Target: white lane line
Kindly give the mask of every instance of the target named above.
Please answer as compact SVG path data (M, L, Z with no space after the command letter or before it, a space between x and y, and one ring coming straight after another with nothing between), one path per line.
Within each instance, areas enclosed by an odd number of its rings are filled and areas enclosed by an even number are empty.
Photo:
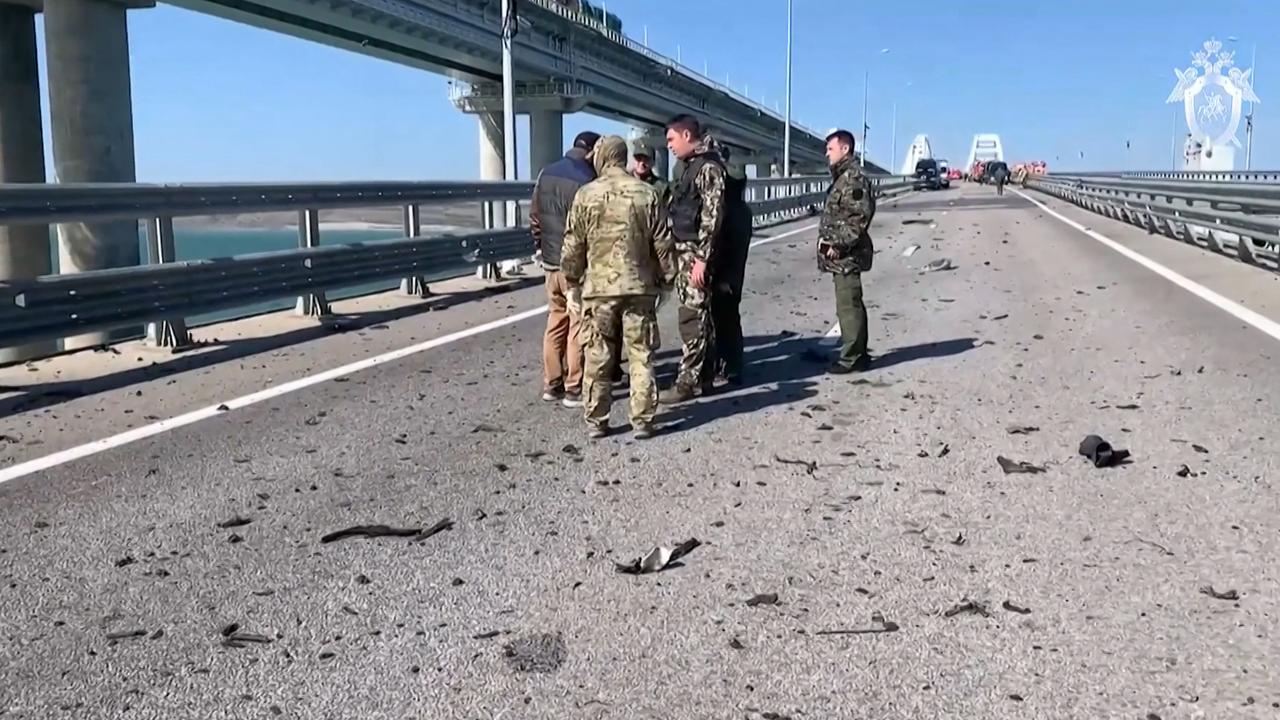
M764 238L754 241L749 246L753 248L768 243L779 240L805 232L817 228L820 223L812 223L803 227L777 235Z
M1243 321L1275 339L1280 341L1280 324L1193 281L1155 261L1055 211L1044 204L1018 190L1010 188L1013 192L1064 223L1082 232L1086 235L1159 275L1194 295Z
M260 403L299 390L475 336L518 323L545 313L548 307L544 305L413 345L361 360L336 368L291 381L214 405L203 408L5 468L0 471L0 484L173 430L237 409Z

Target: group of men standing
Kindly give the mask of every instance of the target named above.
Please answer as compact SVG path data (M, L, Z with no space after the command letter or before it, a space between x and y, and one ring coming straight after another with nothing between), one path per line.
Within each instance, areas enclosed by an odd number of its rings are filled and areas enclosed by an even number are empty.
M666 143L683 168L671 185L652 173L652 156L637 151L633 171L627 171L628 144L620 137L581 132L563 158L541 170L535 185L530 216L536 251L545 271L549 310L544 340L543 400L582 407L591 438L608 435L612 387L623 378L619 367L625 353L629 366L631 428L638 439L653 436L658 404L678 404L710 391L718 385L741 386L744 348L740 309L752 228L752 212L745 198L746 174L729 163L729 150L706 133L696 118L682 114L666 124ZM856 273L864 261L860 239L865 237L865 222L825 233L832 241L819 248L819 267L837 275L837 306L847 345L833 371L851 371L865 366L866 320ZM658 346L657 306L673 290L678 302L677 313L683 349L676 380L659 394L652 361ZM854 174L833 183L837 208L858 209L871 200L869 187L850 184L862 175L850 160L843 165ZM852 158L852 136L842 131L841 140Z

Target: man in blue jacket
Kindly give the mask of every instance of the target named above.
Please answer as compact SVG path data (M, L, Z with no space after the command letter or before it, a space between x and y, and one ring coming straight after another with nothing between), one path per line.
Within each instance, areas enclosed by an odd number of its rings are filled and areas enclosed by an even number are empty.
M535 184L530 211L530 224L536 252L540 257L545 276L549 310L543 345L544 377L542 399L549 402L560 401L566 408L582 407L581 394L583 374L583 352L579 337L580 303L572 294L560 267L567 217L578 189L596 178L596 174L589 157L599 137L597 133L587 131L576 135L572 146L561 159L547 166L540 172Z

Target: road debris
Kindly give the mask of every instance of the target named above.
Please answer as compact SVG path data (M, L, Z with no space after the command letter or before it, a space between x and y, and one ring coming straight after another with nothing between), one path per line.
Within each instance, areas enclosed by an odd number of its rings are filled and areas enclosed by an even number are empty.
M615 563L617 573L639 575L659 572L669 567L701 545L700 541L695 538L691 538L673 548L661 546L655 548L647 554L629 563Z
M1189 477L1197 477L1199 474L1191 470L1188 465L1182 464L1175 473L1176 476L1184 478Z
M756 607L764 605L771 605L775 606L780 604L778 593L761 593L753 596L744 603L749 607Z
M472 434L481 432L496 433L502 433L506 431L498 426L487 423L480 423L475 425L471 431Z
M109 641L113 641L148 636L148 631L141 629L135 629L137 630L119 631L106 634L105 639Z
M920 245L912 244L906 248L902 253L902 257L910 257L920 250Z
M806 473L810 475L815 474L819 466L816 461L809 461L783 458L779 456L775 455L773 459L777 462L784 464L799 465L805 467Z
M1235 601L1240 599L1239 593L1233 589L1221 592L1214 589L1213 585L1204 585L1198 591L1215 599L1230 601Z
M239 527L252 523L251 519L242 517L238 514L227 520L217 524L218 527L224 529Z
M997 457L997 461L1005 474L1035 474L1045 472L1045 468L1030 463L1026 461L1016 461L1001 455Z
M991 613L983 603L970 600L964 600L943 613L944 617L950 618L963 614L976 614L985 617L991 617Z
M441 531L452 528L454 523L446 518L428 528L424 529L420 527L410 528L393 527L385 525L360 525L347 528L324 535L321 539L321 543L329 543L345 539L357 537L371 538L382 537L411 537L413 542L424 540Z
M1087 435L1080 444L1078 452L1090 460L1096 468L1112 467L1124 464L1131 454L1128 450L1114 448L1106 441L1098 435Z
M942 258L937 260L927 263L920 272L920 274L935 272L955 270L955 266L949 258Z
M1032 613L1030 609L1018 606L1006 599L1001 606L1004 610L1024 615Z
M883 615L879 612L872 613L872 626L867 628L824 630L815 631L814 635L838 635L861 634L890 633L899 631L900 627L897 623L885 619Z
M1013 435L1027 435L1039 431L1040 428L1036 426L1026 425L1011 425L1006 427L1006 433Z

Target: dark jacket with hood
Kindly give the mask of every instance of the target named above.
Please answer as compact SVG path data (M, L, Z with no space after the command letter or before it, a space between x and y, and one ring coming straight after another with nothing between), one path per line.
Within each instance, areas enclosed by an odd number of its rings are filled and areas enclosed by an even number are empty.
M594 167L586 160L587 151L577 148L571 148L564 157L545 167L538 176L533 193L530 214L530 226L536 249L541 251L543 264L547 269L558 269L560 265L567 217L578 189L596 178Z

